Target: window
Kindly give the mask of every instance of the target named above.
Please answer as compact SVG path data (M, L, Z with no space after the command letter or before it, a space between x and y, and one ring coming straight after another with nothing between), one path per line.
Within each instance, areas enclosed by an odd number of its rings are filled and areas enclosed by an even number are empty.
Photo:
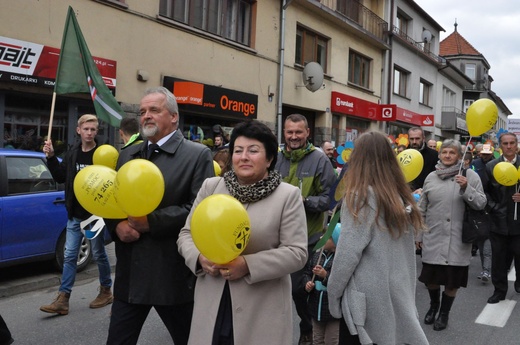
M472 103L473 105L474 100L470 99L465 99L464 102L464 113L467 113L468 110L471 105Z
M174 20L228 39L248 46L250 45L252 8L254 1L250 0L160 0L160 5L159 14Z
M408 83L409 73L397 67L394 67L394 80L393 93L399 95L403 97L407 97L407 87Z
M456 93L446 87L443 87L443 106L450 107L455 107L456 103Z
M419 98L419 102L425 105L430 105L430 100L431 84L430 84L423 80L420 81Z
M370 71L371 59L363 56L353 51L350 51L349 58L349 69L348 80L349 82L368 89L370 85L369 80L370 75Z
M398 30L400 36L406 37L408 34L408 19L401 14L399 12L397 15L396 22L396 26L399 31Z
M466 64L465 69L465 73L471 80L475 80L476 78L476 64Z
M327 47L328 39L316 33L298 26L297 31L296 41L295 62L296 64L305 65L310 62L316 62L320 64L325 72L326 71L327 53Z
M8 194L11 195L25 193L39 192L43 191L56 190L56 185L48 169L42 159L29 157L6 157L7 168Z

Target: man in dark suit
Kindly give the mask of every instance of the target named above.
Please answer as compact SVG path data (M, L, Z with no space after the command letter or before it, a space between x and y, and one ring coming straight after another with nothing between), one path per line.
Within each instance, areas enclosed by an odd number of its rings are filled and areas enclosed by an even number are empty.
M416 191L422 187L426 178L428 174L435 170L435 166L439 160L437 151L431 148L426 145L425 136L422 128L418 127L413 127L408 130L409 148L418 150L421 154L423 156L424 164L420 174L416 179L410 182L413 191Z
M511 258L514 258L517 277L514 288L517 293L520 293L520 279L518 275L520 271L520 217L516 216L518 204L520 201L520 194L517 190L516 185L506 186L499 184L494 177L493 170L497 164L504 162L508 162L514 165L516 170L520 165L520 157L517 153L518 140L514 133L505 132L500 135L499 143L503 153L500 157L491 161L486 164L486 171L488 179L485 189L487 200L487 207L494 224L490 232L491 252L492 256L491 265L491 279L494 286L494 294L488 299L488 303L493 304L505 299L508 288L508 271L511 265Z
M130 146L121 152L116 169L132 159L147 158L161 170L165 184L165 192L162 200L156 210L143 217L129 217L124 220L106 220L107 225L115 242L117 262L114 289L114 301L110 323L107 344L136 344L142 327L151 308L154 307L177 345L187 344L192 316L194 277L177 250L176 242L179 232L184 225L195 198L204 180L208 177L214 176L214 171L211 152L206 146L188 141L178 129L179 115L177 103L173 94L164 87L160 87L147 90L140 103L140 123L143 136L147 138L143 143Z

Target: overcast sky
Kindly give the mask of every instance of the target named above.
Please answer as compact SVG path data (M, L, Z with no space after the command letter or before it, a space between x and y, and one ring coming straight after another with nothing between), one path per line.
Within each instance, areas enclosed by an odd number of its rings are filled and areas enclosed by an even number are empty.
M454 31L455 19L458 24L457 31L477 50L484 56L490 65L489 75L493 77L492 89L504 102L515 118L520 116L520 3L516 0L414 0L417 4L425 10L446 32L441 32L441 41Z

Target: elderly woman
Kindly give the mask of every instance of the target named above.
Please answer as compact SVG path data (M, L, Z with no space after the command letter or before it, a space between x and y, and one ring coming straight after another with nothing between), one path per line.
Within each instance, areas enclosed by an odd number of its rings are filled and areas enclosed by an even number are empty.
M462 242L462 226L466 202L472 209L481 210L486 206L486 199L480 179L477 173L470 169L466 170L466 176L460 174L463 154L461 144L457 140L448 139L443 142L439 151L439 161L436 167L436 171L430 173L426 178L419 204L423 212L429 230L417 238L417 248L422 248L422 259L423 267L418 281L425 283L428 289L430 297L430 307L424 319L425 324L434 324L434 330L444 330L447 326L449 313L458 289L467 286L468 276L468 269L470 262L472 245ZM440 301L440 285L445 287ZM434 319L440 307L438 319Z
M416 260L414 243L415 233L424 227L422 215L411 193L391 147L385 135L379 132L369 132L360 136L356 141L345 176L345 194L341 212L341 231L327 287L330 313L335 317L340 318L340 344L402 344L427 345L428 341L421 327L415 303L416 273Z
M292 326L293 328L290 274L304 267L307 257L307 232L304 208L299 189L283 182L278 172L274 170L278 149L277 139L268 127L256 121L239 123L232 132L229 147L232 157L232 169L220 177L207 179L201 187L191 212L177 242L180 254L184 257L188 266L197 276L193 317L189 342L193 345L206 344L292 344ZM251 236L248 244L240 256L226 264L217 265L202 255L193 242L190 227L193 212L202 200L212 194L228 194L239 200L247 210L251 225Z

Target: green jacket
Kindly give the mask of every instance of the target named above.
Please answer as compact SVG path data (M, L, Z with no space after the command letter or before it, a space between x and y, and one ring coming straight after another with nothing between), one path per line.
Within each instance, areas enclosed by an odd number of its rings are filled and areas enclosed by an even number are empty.
M312 235L324 232L324 212L328 211L330 203L329 196L329 192L335 181L336 177L332 166L327 156L309 143L305 148L289 151L284 150L279 152L275 169L279 171L283 179L283 181L300 188L304 200L309 239Z

